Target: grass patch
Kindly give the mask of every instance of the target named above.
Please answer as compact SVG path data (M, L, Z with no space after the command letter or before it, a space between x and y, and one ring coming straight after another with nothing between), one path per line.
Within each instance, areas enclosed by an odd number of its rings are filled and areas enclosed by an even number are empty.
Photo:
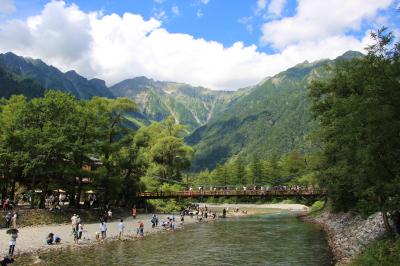
M378 240L374 242L367 246L363 252L350 262L350 265L357 266L362 266L366 265L373 266L386 266L400 265L400 239L392 240L388 238L383 238L385 239Z

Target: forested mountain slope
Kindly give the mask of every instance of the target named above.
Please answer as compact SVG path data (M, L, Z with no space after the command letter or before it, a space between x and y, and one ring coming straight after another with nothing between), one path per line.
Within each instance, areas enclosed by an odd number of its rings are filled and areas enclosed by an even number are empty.
M111 92L117 97L127 97L133 99L138 104L143 115L149 120L160 121L169 116L173 116L178 123L188 125L191 131L207 123L224 104L229 101L233 93L231 92L209 90L201 87L195 87L185 84L173 82L156 81L145 77L136 77L138 78L128 79L116 84L110 88Z
M14 94L22 94L29 98L39 97L43 97L45 91L37 81L30 79L25 79L18 75L11 73L0 67L0 98L8 98Z
M81 76L72 70L65 73L54 67L48 65L39 59L34 59L18 56L10 52L4 54L0 54L0 66L9 72L12 72L24 78L29 78L38 81L41 86L46 89L53 89L71 93L79 99L88 99L94 96L99 96L113 98L112 94L108 89L104 81L97 79L93 79L89 80Z
M273 152L284 154L294 149L306 150L305 137L313 126L309 108L310 104L307 95L307 87L311 80L322 77L328 74L327 65L334 63L338 60L345 60L361 54L348 52L334 60L323 60L312 63L305 62L278 74L271 78L252 88L245 94L231 101L220 114L216 115L210 122L194 131L187 139L187 143L194 146L195 152L192 169L196 171L207 168L211 169L215 167L217 163L223 163L233 156L239 154L247 161L254 156L265 158Z

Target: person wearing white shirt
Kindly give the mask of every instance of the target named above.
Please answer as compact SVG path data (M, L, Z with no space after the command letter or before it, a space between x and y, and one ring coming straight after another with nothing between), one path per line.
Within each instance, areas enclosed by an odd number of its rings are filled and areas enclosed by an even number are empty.
M106 238L107 225L106 224L103 220L100 225L101 236L103 240Z
M118 224L119 238L119 240L122 240L123 235L125 226L124 227L123 220L122 218Z
M74 214L73 215L71 218L71 223L73 228L76 227L77 221L77 216L78 215Z

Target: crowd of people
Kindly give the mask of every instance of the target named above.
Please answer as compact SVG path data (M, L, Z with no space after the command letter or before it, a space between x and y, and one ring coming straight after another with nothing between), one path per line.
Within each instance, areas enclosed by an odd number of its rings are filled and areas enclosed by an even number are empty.
M192 219L195 215L197 217L195 218L201 222L204 219L202 218L206 219L210 218L214 219L216 218L216 214L215 212L211 212L207 206L208 205L204 205L204 207L200 207L200 205L198 204L190 204L186 209L181 212L181 216L189 215Z
M175 215L173 214L160 222L157 214L153 214L150 221L152 228L156 228L160 225L162 229L169 230L176 230L177 224L178 220L181 226L184 224L186 215L192 218L195 218L200 223L203 219L216 218L216 213L209 210L208 206L201 207L197 204L192 204L179 213L179 219L176 219ZM7 215L7 221L11 220L6 224L9 228L7 232L10 236L8 257L0 258L0 265L7 265L14 262L14 253L18 236L18 231L16 221L17 214L9 212ZM75 244L79 244L80 240L85 239L84 234L88 232L84 228L83 222L80 216L74 213L71 218L71 234ZM105 241L107 237L108 224L111 220L113 215L112 211L109 209L99 216L99 230L95 232L95 239L99 242ZM60 244L62 240L61 237L54 232L49 232L44 242L48 245L56 245ZM118 240L124 240L125 226L123 219L119 219L117 224ZM137 221L136 236L138 238L143 238L145 231L145 224L143 220ZM136 220L137 214L136 207L132 207L132 218ZM91 237L85 236L89 239Z
M284 191L307 191L309 192L314 190L315 189L313 186L289 185L279 185L275 186L265 185L258 186L255 185L251 186L233 187L225 186L199 186L197 190L201 192L204 191L242 191L277 191L275 190ZM189 187L188 191L193 193L193 187Z

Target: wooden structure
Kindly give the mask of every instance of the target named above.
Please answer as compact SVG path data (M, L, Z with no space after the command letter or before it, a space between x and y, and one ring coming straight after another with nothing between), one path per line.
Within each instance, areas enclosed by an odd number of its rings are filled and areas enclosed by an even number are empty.
M216 197L285 197L283 198L292 197L300 197L311 198L325 196L326 192L325 190L312 190L300 189L298 190L204 190L190 191L168 192L140 192L136 194L137 198L146 199L157 199L180 198L193 198Z

